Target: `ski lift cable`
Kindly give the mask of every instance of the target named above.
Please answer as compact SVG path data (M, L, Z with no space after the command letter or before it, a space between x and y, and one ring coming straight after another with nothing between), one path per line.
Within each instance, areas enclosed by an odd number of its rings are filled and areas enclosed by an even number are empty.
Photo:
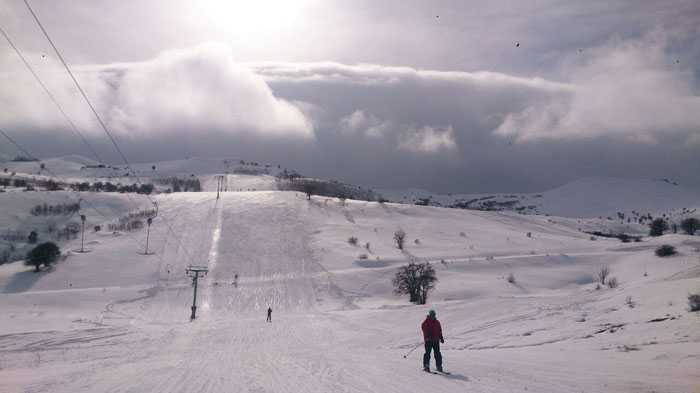
M133 173L139 183L141 182L140 178L133 168L115 139L110 132L85 92L78 82L70 68L36 14L27 0L23 0L26 6L47 40L50 44L57 56L86 103L97 120L101 128L105 133L126 165L128 170ZM185 253L188 259L192 260L191 254L182 243L180 238L178 238L169 222L163 218L163 221L167 227L178 240L182 249ZM152 203L156 203L150 196L145 194ZM127 194L128 199L132 198Z
M29 4L28 0L23 0L26 6L49 43L53 49L61 63L74 83L79 92L91 110L102 129L108 137L118 153L126 164L128 169L131 169L129 162L114 138L97 112L95 108L83 89L78 82L73 73L68 66L65 60L51 38L36 14Z
M0 32L18 56L26 68L31 74L62 115L74 133L79 136L83 143L97 160L99 162L104 162L97 152L80 131L75 124L70 118L58 101L28 62L19 49L10 38L4 29L0 28Z

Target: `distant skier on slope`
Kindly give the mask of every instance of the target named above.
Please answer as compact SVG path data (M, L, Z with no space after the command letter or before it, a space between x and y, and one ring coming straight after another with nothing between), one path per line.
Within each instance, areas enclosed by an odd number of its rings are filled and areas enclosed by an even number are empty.
M425 371L430 371L430 355L431 351L434 351L434 355L436 366L438 372L443 372L442 363L442 358L440 350L440 343L444 343L440 321L437 320L435 311L431 309L422 324L421 327L423 333L424 339L425 352L423 358L423 366Z
M267 322L270 322L271 324L271 317L272 311L271 307L268 307L267 314Z

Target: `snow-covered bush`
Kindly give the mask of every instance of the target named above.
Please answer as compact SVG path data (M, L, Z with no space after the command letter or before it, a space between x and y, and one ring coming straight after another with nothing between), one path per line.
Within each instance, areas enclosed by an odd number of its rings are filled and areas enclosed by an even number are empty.
M354 236L352 236L348 238L348 242L350 245L357 246L358 242L358 238Z
M612 277L608 279L607 283L608 287L612 289L617 288L619 283L618 282L616 278L617 277Z
M659 257L663 257L675 255L677 253L675 247L666 244L660 246L655 250L655 254Z

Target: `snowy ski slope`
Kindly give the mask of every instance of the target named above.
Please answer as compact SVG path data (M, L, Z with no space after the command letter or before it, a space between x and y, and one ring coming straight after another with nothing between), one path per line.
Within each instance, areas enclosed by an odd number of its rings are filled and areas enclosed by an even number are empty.
M451 209L315 197L309 201L301 194L280 191L224 192L217 201L213 177L204 177L205 192L158 194L159 212L151 231L150 246L155 255L141 255L146 230L124 233L87 233L91 253L70 255L50 272L35 274L19 263L0 265L0 305L4 313L0 329L0 392L403 392L429 389L436 392L654 392L693 392L700 386L700 315L686 311L686 294L700 290L699 239L683 235L669 235L632 244L601 238L591 242L579 219ZM416 306L393 294L390 281L397 267L414 260L434 262L439 281L426 306ZM435 308L445 330L444 360L451 377L420 372L421 348L402 358L421 341L419 325L429 308ZM198 320L189 322L192 288L184 272L188 264L207 265L211 272L199 283ZM88 194L115 217L141 206L123 194ZM605 264L620 282L619 288L595 290L594 273ZM27 208L7 193L0 194L2 223ZM654 246L663 243L676 244L681 255L662 259L653 255ZM392 233L400 227L408 233L406 251L400 252L392 243ZM228 186L266 180L230 175ZM273 307L272 324L265 323L265 309ZM45 198L66 198L59 193L43 193ZM513 285L504 279L510 272L517 278ZM349 236L358 237L358 246L347 243ZM76 240L63 248L76 249Z

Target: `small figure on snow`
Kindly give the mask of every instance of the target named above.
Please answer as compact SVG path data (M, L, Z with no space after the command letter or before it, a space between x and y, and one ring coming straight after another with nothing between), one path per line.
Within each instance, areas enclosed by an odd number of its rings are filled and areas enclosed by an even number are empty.
M435 311L431 309L421 326L424 338L425 352L423 359L423 366L425 371L430 371L429 362L430 364L430 354L433 350L437 372L443 372L442 363L442 358L440 350L440 343L444 343L440 321L437 320Z
M267 322L270 322L271 324L271 317L272 311L271 307L268 307L267 314Z

